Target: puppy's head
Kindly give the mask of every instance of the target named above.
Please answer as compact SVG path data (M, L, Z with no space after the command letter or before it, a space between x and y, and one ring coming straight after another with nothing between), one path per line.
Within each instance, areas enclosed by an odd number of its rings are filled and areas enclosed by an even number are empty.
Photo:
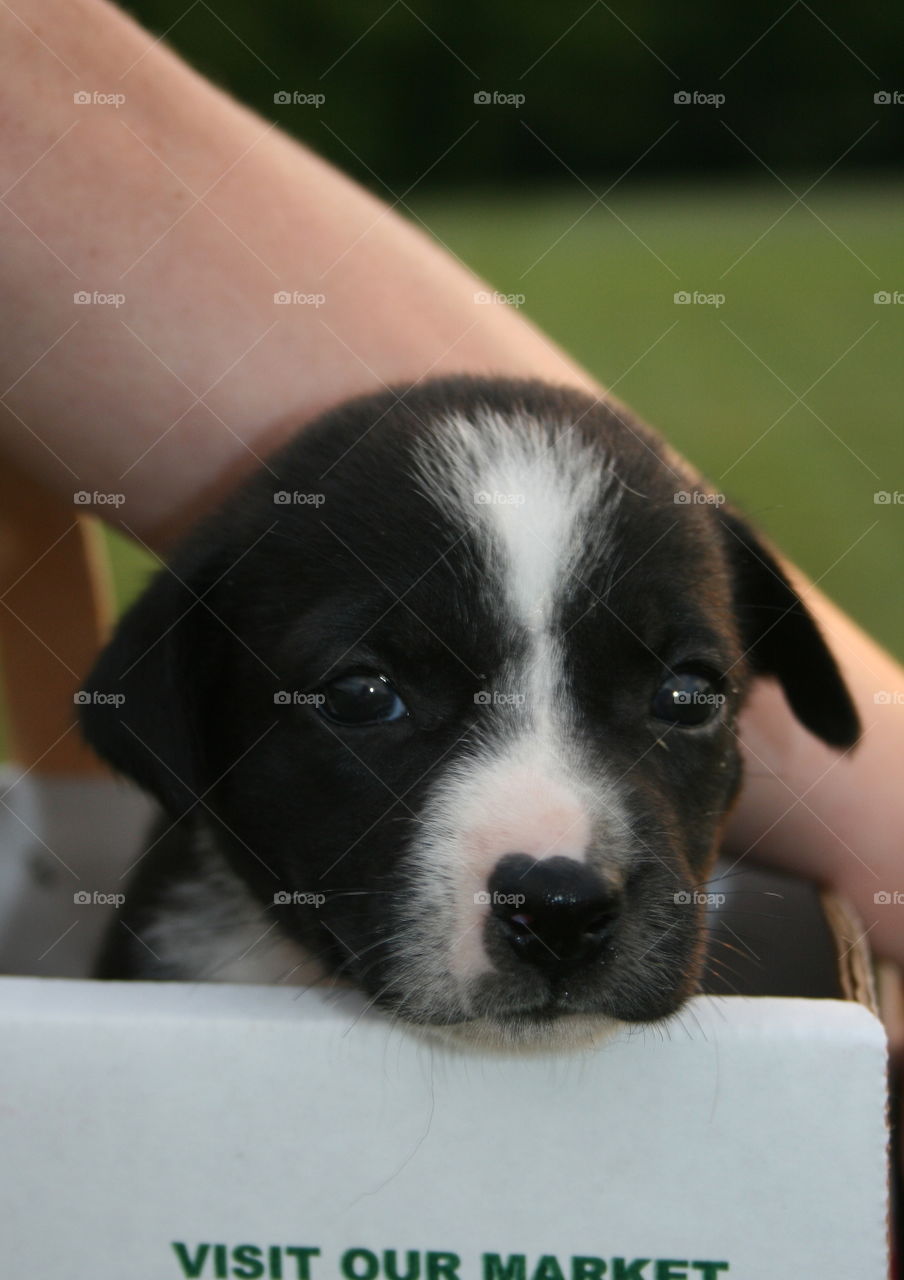
M857 718L834 662L806 609L758 538L623 409L539 384L459 379L354 402L304 430L183 547L122 622L88 686L124 698L84 706L84 731L99 753L156 795L174 817L192 810L284 931L401 1018L510 1042L548 1043L672 1013L695 988L702 959L702 894L722 823L740 782L736 718L754 676L778 679L795 715L810 731L838 748L856 740Z

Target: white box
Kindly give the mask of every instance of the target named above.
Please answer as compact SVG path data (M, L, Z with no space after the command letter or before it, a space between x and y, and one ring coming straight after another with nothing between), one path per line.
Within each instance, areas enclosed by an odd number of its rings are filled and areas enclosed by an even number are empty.
M872 1009L861 944L844 939L845 916L832 909L846 999L698 996L674 1019L573 1056L480 1055L439 1047L364 1009L361 997L276 988L175 984L122 984L23 976L0 979L0 1147L5 1155L0 1216L1 1275L32 1280L176 1280L180 1277L302 1277L306 1280L753 1280L799 1276L822 1280L884 1280L886 1273L886 1055L884 1030ZM51 971L53 956L70 947L62 973L79 969L72 938L96 935L97 925L77 924L38 961L38 954L73 911L70 877L28 876L51 827L57 852L67 837L96 860L89 875L80 862L81 891L105 891L98 878L117 850L121 865L131 854L111 818L110 784L34 784L27 780L9 792L0 815L7 916L19 953L1 957L6 969ZM108 818L93 844L84 831L101 812ZM28 883L27 904L11 900Z

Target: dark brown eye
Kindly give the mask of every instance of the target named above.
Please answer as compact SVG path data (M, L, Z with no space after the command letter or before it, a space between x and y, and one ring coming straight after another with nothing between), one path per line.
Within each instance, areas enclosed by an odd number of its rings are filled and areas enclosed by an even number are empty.
M719 692L718 681L712 677L689 671L679 671L670 674L663 682L653 698L651 710L654 718L684 727L698 726L714 718L724 702L724 695Z
M405 703L385 677L377 673L357 673L341 676L322 687L322 699L319 712L327 718L343 725L356 726L372 725L396 721L407 717L409 713Z

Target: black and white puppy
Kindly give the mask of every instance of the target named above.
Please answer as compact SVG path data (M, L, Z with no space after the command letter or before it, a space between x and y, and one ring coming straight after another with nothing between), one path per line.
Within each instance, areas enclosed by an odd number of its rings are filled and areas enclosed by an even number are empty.
M668 1016L697 988L704 955L701 895L741 773L735 722L753 677L775 677L797 718L814 734L839 749L856 741L858 719L831 655L803 604L757 536L659 438L618 404L538 383L455 378L351 402L302 430L189 538L124 618L88 682L83 731L100 755L156 796L167 815L131 886L101 965L101 976L268 982L345 978L399 1018L501 1043L568 1045L618 1025Z

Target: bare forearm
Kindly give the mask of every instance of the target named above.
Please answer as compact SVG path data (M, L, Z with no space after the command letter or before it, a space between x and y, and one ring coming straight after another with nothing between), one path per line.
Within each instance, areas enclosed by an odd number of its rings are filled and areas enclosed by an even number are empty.
M817 619L841 667L860 714L864 734L855 749L841 756L807 733L791 715L777 686L762 685L754 694L741 725L746 762L746 782L727 834L731 860L751 857L767 860L841 890L857 907L872 948L904 965L904 670L822 594L795 575L807 605Z
M391 383L449 371L502 371L590 385L590 380L511 309L474 303L479 282L421 233L323 162L221 94L113 8L96 0L21 0L17 17L0 8L2 168L4 254L0 260L0 295L3 299L0 380L8 392L3 448L66 495L82 489L125 494L121 517L149 541L165 541L284 436L332 402ZM124 95L121 106L73 101L78 92ZM123 296L123 305L74 303L78 292ZM274 304L275 294L323 295L323 303Z

